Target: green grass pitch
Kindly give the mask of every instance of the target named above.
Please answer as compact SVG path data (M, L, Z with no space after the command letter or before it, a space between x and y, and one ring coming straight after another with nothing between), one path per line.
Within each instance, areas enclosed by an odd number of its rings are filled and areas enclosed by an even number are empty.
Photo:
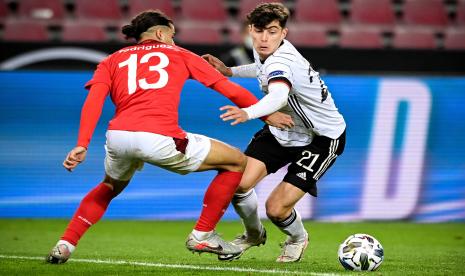
M148 221L119 221L103 220L88 231L70 260L65 265L51 265L44 262L43 258L59 237L67 223L66 220L16 220L2 219L0 223L0 275L131 275L135 274L166 275L349 275L357 272L344 271L337 259L337 250L340 243L348 236L355 233L366 233L375 236L385 248L385 259L378 271L362 273L374 275L465 275L465 223L429 224L420 224L401 222L329 223L307 221L305 225L310 234L310 244L301 262L292 264L279 264L274 261L280 250L279 243L284 240L284 236L278 229L266 220L265 225L268 231L268 240L265 246L253 248L246 252L240 260L229 262L219 262L213 254L194 255L184 248L184 243L195 222L189 221L174 222ZM218 224L217 231L229 240L242 231L242 225L237 221L225 221Z

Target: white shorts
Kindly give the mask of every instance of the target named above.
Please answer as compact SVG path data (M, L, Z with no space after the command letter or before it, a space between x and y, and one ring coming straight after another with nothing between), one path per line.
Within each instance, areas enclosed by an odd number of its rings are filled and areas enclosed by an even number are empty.
M209 138L202 135L187 133L188 142L184 153L178 150L172 137L146 132L136 132L116 130L108 130L106 134L106 143L105 147L106 153L105 162L105 171L112 179L125 181L131 179L136 170L141 170L145 162L168 170L180 174L185 174L197 170L206 158L211 148L211 142Z

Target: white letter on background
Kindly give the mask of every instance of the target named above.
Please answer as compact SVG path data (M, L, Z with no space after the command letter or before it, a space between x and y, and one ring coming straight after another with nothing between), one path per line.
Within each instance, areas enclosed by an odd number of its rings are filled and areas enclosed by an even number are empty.
M381 81L375 114L365 176L361 206L361 218L366 219L400 219L405 218L412 214L418 201L421 186L425 149L428 136L428 129L431 106L431 95L429 89L421 81L411 80L390 79ZM389 183L394 145L398 109L400 102L406 102L408 106L402 145L400 152L396 183ZM387 194L388 185L395 185L392 196Z

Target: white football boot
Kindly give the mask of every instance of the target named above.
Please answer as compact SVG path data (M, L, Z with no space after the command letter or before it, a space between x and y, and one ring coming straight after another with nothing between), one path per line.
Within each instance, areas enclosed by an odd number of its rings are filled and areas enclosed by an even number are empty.
M307 248L309 240L308 235L307 236L304 241L301 242L297 242L291 241L289 237L287 239L283 245L282 244L282 249L281 253L276 260L276 262L285 262L283 263L292 262L296 262L300 261L306 248Z

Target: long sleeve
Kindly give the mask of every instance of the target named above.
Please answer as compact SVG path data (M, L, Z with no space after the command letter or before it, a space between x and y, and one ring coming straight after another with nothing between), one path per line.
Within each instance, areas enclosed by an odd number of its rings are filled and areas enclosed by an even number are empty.
M258 102L258 99L250 92L246 89L237 84L226 79L224 79L215 83L210 87L223 95L229 99L235 104L241 108L250 106Z
M242 109L248 114L249 119L253 119L264 116L268 115L277 111L283 107L287 104L288 97L290 89L287 83L283 82L279 82L275 81L270 84L268 88L269 93L265 96L257 103L247 108Z
M101 83L96 83L91 86L90 90L86 99L83 105L81 113L80 125L78 137L77 146L81 146L87 148L90 142L92 136L101 114L106 97L109 93L109 89L108 85Z
M234 77L255 78L257 75L256 71L256 67L255 63L250 64L244 65L239 66L231 67L231 72L232 70L233 77Z

